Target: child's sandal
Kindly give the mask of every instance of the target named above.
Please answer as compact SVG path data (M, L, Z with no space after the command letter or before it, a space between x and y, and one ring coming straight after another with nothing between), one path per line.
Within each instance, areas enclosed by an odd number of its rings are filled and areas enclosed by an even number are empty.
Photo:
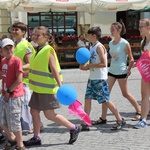
M136 112L136 114L135 118L132 118L132 121L139 121L141 118L141 112Z
M14 150L25 150L25 149L24 145L23 147L20 147L16 146Z
M105 120L100 117L97 121L92 121L92 125L93 125L106 124L107 120Z

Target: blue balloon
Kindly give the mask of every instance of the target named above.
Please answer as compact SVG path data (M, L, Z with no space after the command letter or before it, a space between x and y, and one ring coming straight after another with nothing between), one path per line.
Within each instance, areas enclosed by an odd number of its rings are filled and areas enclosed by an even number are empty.
M79 64L84 64L88 62L90 58L90 51L86 48L79 48L76 53L76 59Z
M66 106L73 104L77 99L77 91L76 90L73 86L66 84L62 85L58 90L56 96L59 102L64 105L68 105Z

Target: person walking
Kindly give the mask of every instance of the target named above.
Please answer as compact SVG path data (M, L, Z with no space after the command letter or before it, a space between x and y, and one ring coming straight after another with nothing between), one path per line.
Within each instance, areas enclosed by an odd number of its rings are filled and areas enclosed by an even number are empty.
M22 76L23 72L22 68L22 64L21 60L17 57L13 55L14 49L14 43L11 39L7 38L6 38L2 40L2 51L4 55L4 57L1 62L0 67L0 75L2 79L2 95L0 98L0 125L1 127L5 132L8 137L8 141L4 147L3 150L7 150L12 148L11 147L17 144L17 145L14 150L25 150L25 148L22 139L22 131L20 119L21 111L21 107L24 96L25 91L22 82Z
M120 22L115 22L114 24L113 22L110 28L111 35L113 36L113 41L112 39L109 43L109 48L110 48L109 52L111 56L111 60L110 67L108 73L108 85L110 93L116 81L118 81L122 94L131 104L135 109L136 113L136 114L135 118L132 118L133 121L138 120L140 119L141 115L141 109L135 98L131 95L128 89L128 84L127 80L131 73L131 69L134 63L134 59L132 55L130 44L129 45L128 41L121 37L122 33L124 34L125 26L121 25L123 24L123 22L119 23ZM106 118L107 114L107 106L103 104L102 105L102 114L100 118L92 123L93 125L102 124L106 124L107 120ZM127 55L129 58L129 66L127 66Z
M21 22L15 22L12 26L12 35L15 41L15 44L16 46L14 51L14 55L21 59L22 61L23 66L22 67L24 72L23 73L23 80L22 80L24 87L25 91L26 91L24 96L24 100L22 104L21 119L22 130L28 133L33 133L32 128L32 117L30 113L30 109L28 105L31 96L31 92L28 85L29 83L28 75L30 63L30 58L35 52L35 51L32 45L25 39L25 35L27 30L27 28L25 24Z
M5 140L5 136L4 136L3 131L0 126L0 144L4 142ZM2 46L1 48L2 44L2 41L0 39L0 63L1 65L1 61L3 57L2 50ZM2 80L0 78L0 96L2 92Z
M115 125L110 129L113 130L118 130L122 128L126 123L124 119L119 113L116 107L110 99L107 81L107 52L105 48L98 40L101 36L101 29L98 27L90 27L87 33L88 33L88 39L92 44L92 46L90 48L90 53L91 55L89 64L80 65L80 69L83 70L90 70L90 73L87 85L85 97L84 111L89 115L90 115L91 107L91 100L97 100L98 102L99 103L104 105L110 109L110 110L115 116L117 120ZM89 130L89 126L83 123L81 124L82 128L82 131L86 131Z
M150 99L150 82L145 82L142 78L141 81L141 94L142 98L141 103L141 120L133 127L137 129L146 127L147 125L147 115L149 114L150 104L149 97ZM139 20L139 30L142 37L144 38L141 43L141 49L144 53L146 50L150 50L150 19L146 18Z
M60 67L55 51L48 43L48 42L50 38L50 33L48 28L44 26L40 26L36 28L34 35L35 41L38 45L37 49L36 54L32 55L30 61L29 82L29 86L32 91L33 91L29 105L31 109L31 113L33 118L34 134L34 136L30 139L26 141L24 141L25 146L41 145L40 130L40 113L42 110L44 114L47 119L52 121L60 125L62 125L66 127L70 130L70 135L69 144L73 144L77 139L81 128L73 124L64 117L62 115L55 113L55 109L60 107L60 105L56 98L56 94L59 87L62 86L62 75Z

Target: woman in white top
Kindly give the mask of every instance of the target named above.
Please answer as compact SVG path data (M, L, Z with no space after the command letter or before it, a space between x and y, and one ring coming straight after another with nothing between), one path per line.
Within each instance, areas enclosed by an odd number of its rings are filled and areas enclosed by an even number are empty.
M141 81L141 94L142 98L141 105L141 121L140 121L133 127L137 129L142 128L147 126L147 121L146 121L148 113L149 113L150 103L149 99L150 97L150 82L145 82L142 78ZM144 38L142 42L141 43L141 49L143 52L147 50L150 50L150 19L146 18L145 19L141 19L139 22L139 29L140 33Z

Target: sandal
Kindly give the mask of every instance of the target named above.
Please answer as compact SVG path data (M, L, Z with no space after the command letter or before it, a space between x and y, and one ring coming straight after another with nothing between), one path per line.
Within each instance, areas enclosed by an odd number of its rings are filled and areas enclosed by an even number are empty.
M5 141L5 137L1 132L0 134L0 144L4 142Z
M93 125L106 124L107 120L105 120L100 117L97 121L92 121L92 125Z
M33 130L28 130L28 134L33 134Z
M14 150L25 150L25 146L21 147L16 146Z
M14 141L7 140L9 141L7 142L2 150L10 150L11 148L12 147L18 143L14 140Z
M141 119L141 112L136 112L136 114L135 118L130 119L133 121L137 121Z

